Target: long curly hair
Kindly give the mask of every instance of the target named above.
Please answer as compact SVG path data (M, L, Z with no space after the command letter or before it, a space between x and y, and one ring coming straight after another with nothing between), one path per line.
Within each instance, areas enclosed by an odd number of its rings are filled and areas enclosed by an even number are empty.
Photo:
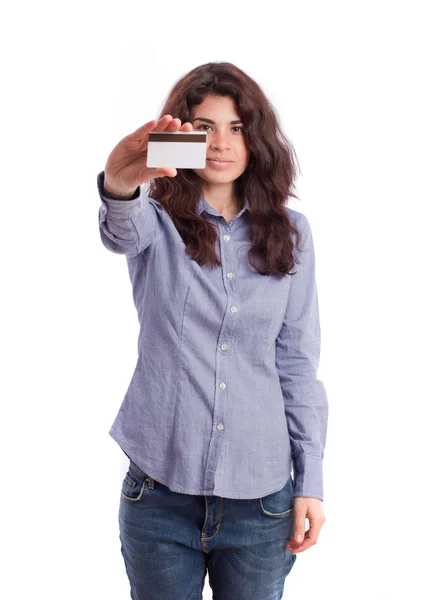
M299 250L300 233L296 225L292 223L285 209L285 203L288 197L300 198L293 192L299 164L292 145L282 131L273 107L258 84L242 70L228 62L209 62L195 68L179 79L172 88L158 118L168 114L179 118L182 124L192 120L191 108L202 103L206 96L220 96L233 98L244 125L244 136L250 155L247 168L235 181L235 192L240 199L247 195L251 211L251 246L248 257L252 267L262 275L276 274L281 277L290 273L298 259L294 254L293 234ZM195 213L195 207L202 193L202 181L192 169L178 169L175 177L158 177L150 181L147 192L150 197L160 202L168 213L184 242L190 258L202 265L222 266L215 249L217 233L214 225Z

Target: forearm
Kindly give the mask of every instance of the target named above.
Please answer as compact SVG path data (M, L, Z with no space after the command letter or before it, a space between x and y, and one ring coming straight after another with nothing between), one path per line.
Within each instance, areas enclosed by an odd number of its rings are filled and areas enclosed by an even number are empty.
M139 187L133 198L114 198L106 195L104 176L104 171L97 176L97 182L101 203L99 210L99 227L101 240L106 248L115 253L124 254L128 257L133 257L149 246L157 234L157 222L155 210L145 192Z

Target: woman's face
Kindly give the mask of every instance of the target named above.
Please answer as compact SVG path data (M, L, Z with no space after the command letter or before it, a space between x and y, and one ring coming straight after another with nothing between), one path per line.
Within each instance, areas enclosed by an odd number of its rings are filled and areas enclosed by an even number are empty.
M201 104L195 106L192 111L191 122L193 126L193 131L203 131L207 132L206 165L205 169L192 169L195 173L212 187L216 185L220 188L230 183L232 191L232 182L244 172L248 164L250 153L245 142L244 126L237 112L234 100L229 97L207 96ZM229 162L213 163L212 158L224 159Z

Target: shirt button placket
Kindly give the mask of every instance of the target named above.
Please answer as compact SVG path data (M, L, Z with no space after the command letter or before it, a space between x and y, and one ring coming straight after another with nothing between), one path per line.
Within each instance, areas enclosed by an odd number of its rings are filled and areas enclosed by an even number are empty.
M222 258L222 268L225 272L226 254L226 248L221 254ZM228 344L225 342L220 345L220 349L224 352L228 350ZM232 271L228 271L226 274L227 279L232 280L235 276ZM222 391L226 389L227 385L223 380L219 383L219 387ZM227 233L223 237L223 241L227 242L231 239L231 235ZM220 431L224 430L224 423L219 423L216 428ZM237 311L237 309L235 306L231 306L230 310L233 313ZM225 335L225 328L222 333ZM226 285L225 288L227 290ZM230 250L227 251L230 252ZM228 296L228 290L227 293Z

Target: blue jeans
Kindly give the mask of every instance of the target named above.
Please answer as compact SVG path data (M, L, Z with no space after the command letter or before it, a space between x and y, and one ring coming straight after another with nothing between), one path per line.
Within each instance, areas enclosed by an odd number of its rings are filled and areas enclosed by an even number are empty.
M280 491L258 499L231 499L214 496L190 495L174 492L145 473L130 459L129 467L122 484L119 512L121 551L124 560L133 600L201 600L207 571L214 600L278 600L282 598L285 579L297 558L285 546L294 532L293 497L293 482L291 476Z

